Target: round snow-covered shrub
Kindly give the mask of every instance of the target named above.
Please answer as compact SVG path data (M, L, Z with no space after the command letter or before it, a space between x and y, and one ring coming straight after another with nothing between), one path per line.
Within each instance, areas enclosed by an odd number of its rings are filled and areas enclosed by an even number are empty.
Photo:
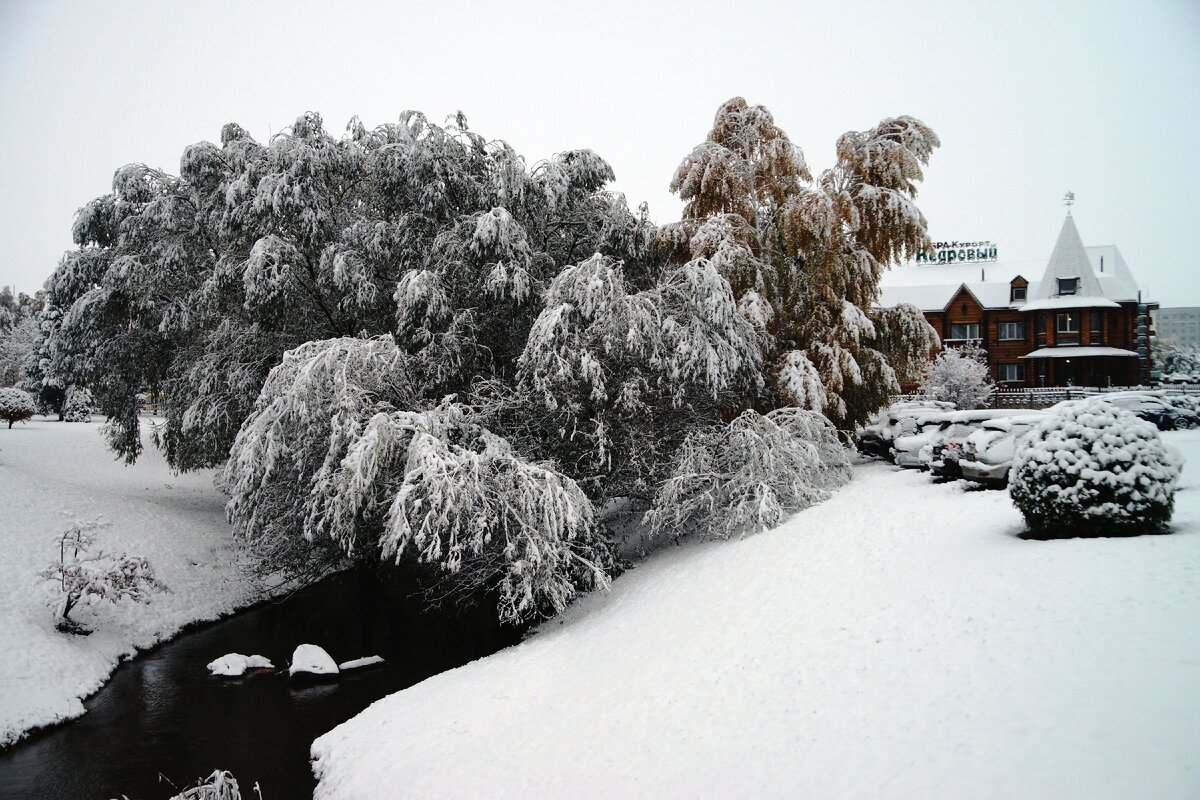
M1174 450L1163 443L1155 426L1098 398L1065 407L1018 440L1010 473L1010 495L1034 534L1055 536L1126 535L1161 531L1170 520L1182 459Z
M36 405L31 395L21 390L12 387L0 389L0 420L7 420L9 429L13 427L14 422L26 420L32 417L36 410Z

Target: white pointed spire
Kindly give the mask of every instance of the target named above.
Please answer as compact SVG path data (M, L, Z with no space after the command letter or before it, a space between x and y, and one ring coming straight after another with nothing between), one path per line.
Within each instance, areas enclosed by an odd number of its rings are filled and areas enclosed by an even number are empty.
M1068 213L1065 219L1055 246L1039 286L1037 295L1037 299L1049 299L1060 295L1060 280L1067 281L1076 278L1078 282L1073 294L1078 297L1103 297L1103 293L1079 234L1072 216ZM1074 197L1069 192L1068 197Z

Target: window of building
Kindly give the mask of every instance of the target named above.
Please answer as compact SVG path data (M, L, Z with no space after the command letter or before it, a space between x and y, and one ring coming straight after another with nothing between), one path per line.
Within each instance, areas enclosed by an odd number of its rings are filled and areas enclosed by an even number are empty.
M1078 289L1079 278L1058 278L1058 295L1075 295Z
M980 327L978 323L966 323L964 324L952 324L951 329L951 340L957 340L980 339Z
M1093 343L1103 340L1103 312L1097 311L1093 311L1089 313L1089 329L1091 334L1091 338Z
M1079 313L1059 313L1057 316L1057 324L1056 329L1057 333L1079 333Z
M1023 321L1015 322L1002 322L998 323L998 339L1002 341L1024 340L1025 336L1025 325Z
M998 376L999 382L1024 382L1025 376L1024 363L1002 363L998 365Z
M1010 301L1023 301L1027 299L1027 287L1021 286L1012 286L1010 292Z

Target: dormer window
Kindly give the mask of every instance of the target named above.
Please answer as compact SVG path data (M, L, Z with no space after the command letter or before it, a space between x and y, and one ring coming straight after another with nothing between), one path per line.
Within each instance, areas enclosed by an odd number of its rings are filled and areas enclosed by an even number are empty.
M1073 295L1077 293L1079 281L1079 278L1059 278L1057 282L1059 295Z
M1012 286L1010 290L1010 302L1025 301L1027 298L1027 287L1023 286Z

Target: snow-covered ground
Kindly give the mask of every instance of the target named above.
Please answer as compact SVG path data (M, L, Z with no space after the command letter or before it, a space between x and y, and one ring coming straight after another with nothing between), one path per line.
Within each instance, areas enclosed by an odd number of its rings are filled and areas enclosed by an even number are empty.
M1166 435L1188 457L1178 497L1173 536L1032 542L1015 537L1022 524L1006 493L932 484L926 475L879 464L862 465L850 486L774 531L735 542L670 547L615 582L610 595L589 597L522 645L433 678L380 701L313 743L321 800L446 797L1177 798L1200 796L1200 431Z
M253 601L252 589L237 566L229 525L225 522L222 495L214 488L211 471L172 476L160 453L151 446L132 468L114 460L98 433L99 423L62 423L38 417L26 424L0 428L0 670L0 746L9 743L29 729L84 713L81 699L99 688L121 659L172 635L189 622L214 618ZM58 558L61 533L73 523L98 519L111 525L94 532L95 550L145 555L169 592L155 595L149 604L105 604L73 610L72 617L97 630L85 638L55 631L54 586L38 576Z

